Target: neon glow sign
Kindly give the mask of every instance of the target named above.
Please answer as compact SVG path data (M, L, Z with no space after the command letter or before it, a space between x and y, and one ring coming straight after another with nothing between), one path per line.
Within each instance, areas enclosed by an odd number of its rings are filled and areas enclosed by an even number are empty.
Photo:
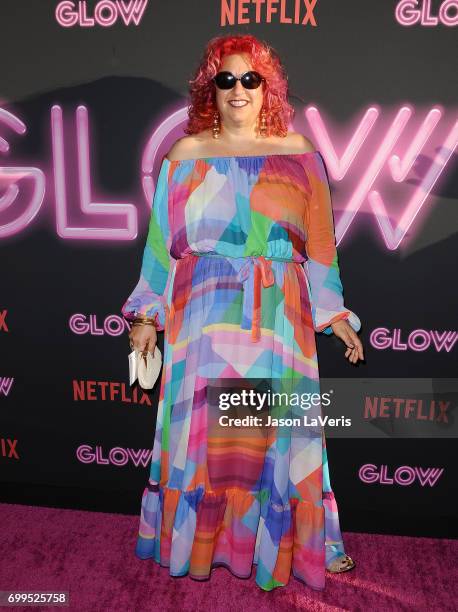
M401 0L396 7L395 14L396 19L400 25L409 26L419 24L423 26L436 26L440 23L445 26L452 27L458 25L458 0L443 0L438 10L437 17L431 14L431 0Z
M384 350L389 349L397 351L405 351L409 350L417 352L423 352L431 348L436 350L436 352L446 351L448 353L452 351L458 339L458 335L456 331L452 330L433 330L417 329L413 330L409 333L405 343L401 336L402 330L398 328L392 330L382 327L372 329L369 340L370 344L375 348L379 350Z
M439 478L444 473L444 468L435 468L431 467L425 468L415 466L413 467L404 465L396 468L392 478L388 474L388 465L381 465L379 469L375 464L365 464L360 467L358 474L361 481L367 484L379 483L385 485L391 485L396 484L402 486L408 486L417 482L424 488L427 484L431 487L435 486Z
M402 106L387 127L375 127L381 116L381 110L372 106L368 108L346 144L338 147L343 153L339 157L322 115L316 106L309 106L304 112L317 147L322 153L331 177L336 181L342 181L351 170L353 175L351 182L353 191L345 203L333 201L334 208L343 210L335 229L337 244L342 240L363 204L367 202L377 222L387 248L394 250L398 247L427 200L458 144L458 121L445 119L441 108L431 108L413 136L405 137L405 129L413 113L412 107ZM55 104L51 109L52 175L47 178L41 168L30 166L0 166L0 194L0 238L14 235L24 230L33 220L41 209L46 191L47 180L54 180L54 188L57 234L64 239L134 240L138 231L138 210L131 202L94 202L92 194L88 111L83 104L76 109L75 138L69 126L64 126L62 108ZM154 166L170 134L187 121L187 106L166 116L146 143L142 160L142 183L146 204L150 210L155 187L152 175ZM414 163L430 141L440 122L442 129L441 144L437 143L436 152L427 171L419 180L405 206L390 214L382 194L382 188L405 181ZM18 117L0 107L0 123L21 136L27 132L25 125ZM68 202L69 179L78 180L80 206L75 210L74 197ZM76 162L67 166L64 151L65 142L76 143ZM18 214L24 199L22 185L27 179L32 185L31 194L24 210ZM69 221L70 211L84 213L77 225ZM9 142L0 136L0 153L9 153ZM96 216L104 223L101 227L92 226L90 220ZM402 155L394 152L395 148L399 151L405 151ZM390 219L397 217L394 227ZM368 143L375 141L370 151Z
M69 28L77 25L88 28L97 25L104 27L112 27L119 19L127 26L133 24L138 26L147 7L148 0L100 0L95 6L92 18L88 15L86 1L81 1L77 2L65 0L61 2L56 6L55 13L55 18L59 25Z

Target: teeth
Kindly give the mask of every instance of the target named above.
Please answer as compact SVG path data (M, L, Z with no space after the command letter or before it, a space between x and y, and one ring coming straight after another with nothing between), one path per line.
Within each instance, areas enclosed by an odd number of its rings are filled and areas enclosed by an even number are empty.
M232 106L244 106L249 103L248 102L243 100L234 100L229 102Z

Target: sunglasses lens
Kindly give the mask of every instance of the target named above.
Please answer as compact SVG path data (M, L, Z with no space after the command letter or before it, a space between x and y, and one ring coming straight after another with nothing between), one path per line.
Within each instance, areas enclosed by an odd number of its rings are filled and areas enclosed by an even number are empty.
M234 76L229 72L219 72L215 77L215 83L219 89L230 89L234 87L236 80Z
M255 71L251 71L242 76L242 84L245 88L250 89L255 89L259 87L261 83L262 79L261 75Z

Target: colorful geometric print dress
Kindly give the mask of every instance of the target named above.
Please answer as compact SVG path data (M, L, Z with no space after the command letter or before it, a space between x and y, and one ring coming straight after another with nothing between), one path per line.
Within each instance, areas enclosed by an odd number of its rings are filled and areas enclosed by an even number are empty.
M256 584L267 591L287 584L291 574L316 590L325 588L325 566L344 552L336 502L330 482L324 433L315 436L275 433L265 437L219 439L209 427L209 413L205 391L207 379L277 379L300 380L303 389L319 393L319 376L315 332L332 333L331 323L345 318L356 332L362 327L359 318L344 306L336 249L330 192L323 159L318 151L304 153L217 157L177 160L163 158L157 182L139 281L121 311L129 321L139 313L154 316L164 336L163 366L150 476L143 493L136 555L142 559L152 558L175 576L187 575L198 580L209 579L213 567L223 565L237 577L248 578L256 564Z

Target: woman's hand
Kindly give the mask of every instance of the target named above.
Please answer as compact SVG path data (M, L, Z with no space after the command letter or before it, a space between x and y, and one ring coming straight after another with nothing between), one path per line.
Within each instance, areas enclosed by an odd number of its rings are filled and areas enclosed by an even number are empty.
M343 341L347 347L344 357L348 358L351 363L357 363L358 359L364 360L363 347L361 342L357 334L350 325L346 319L343 319L331 324L332 332Z
M157 342L157 333L155 327L151 325L140 325L136 326L132 326L128 335L131 343L132 350L146 352L148 351L153 353Z

